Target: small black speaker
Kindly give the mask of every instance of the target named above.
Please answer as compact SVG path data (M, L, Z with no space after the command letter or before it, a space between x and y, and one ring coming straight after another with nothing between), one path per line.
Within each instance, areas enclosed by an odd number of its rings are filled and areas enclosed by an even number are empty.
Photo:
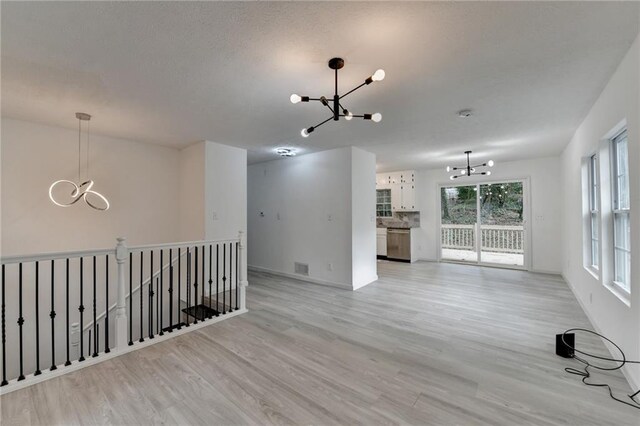
M575 333L569 333L565 334L556 334L556 355L566 358L571 358L574 356L575 340ZM564 335L564 341L562 340Z

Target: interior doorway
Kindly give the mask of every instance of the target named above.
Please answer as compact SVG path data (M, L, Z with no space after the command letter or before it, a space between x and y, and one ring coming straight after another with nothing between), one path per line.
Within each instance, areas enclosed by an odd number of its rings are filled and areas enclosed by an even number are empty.
M441 186L440 191L440 260L524 269L528 267L527 198L528 185L526 180L490 182L472 185Z

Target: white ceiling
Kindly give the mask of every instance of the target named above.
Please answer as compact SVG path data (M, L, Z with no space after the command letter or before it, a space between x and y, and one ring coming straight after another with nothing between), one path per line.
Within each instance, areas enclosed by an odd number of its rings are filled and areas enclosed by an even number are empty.
M307 152L354 144L377 154L379 170L440 166L463 157L462 150L473 149L479 158L501 161L559 154L638 34L639 3L543 2L386 3L324 2L276 3L186 2L2 2L2 115L74 128L76 110L93 114L92 129L95 133L178 147L203 139L248 148L250 163L275 158L273 147L294 146ZM332 95L332 72L325 64L332 56L343 56L347 64L341 72L341 92L351 89L378 68L386 69L386 79L349 95L345 106L356 112L381 112L384 118L380 124L358 120L327 123L307 139L300 138L300 129L318 123L328 115L319 103L291 105L289 94ZM472 107L476 114L468 119L457 118L456 111Z

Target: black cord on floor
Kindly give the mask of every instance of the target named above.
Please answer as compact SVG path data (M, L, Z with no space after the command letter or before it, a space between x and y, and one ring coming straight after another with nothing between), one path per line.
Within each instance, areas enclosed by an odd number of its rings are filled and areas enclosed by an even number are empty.
M572 328L565 331L562 335L562 343L574 351L573 358L585 365L583 369L579 369L568 367L564 369L568 373L582 377L582 382L588 386L601 387L606 387L612 399L635 408L640 409L640 403L635 399L640 393L640 389L633 394L627 395L631 402L619 398L614 395L610 386L605 383L591 383L587 381L591 376L590 368L606 371L613 371L621 369L626 363L640 364L640 361L627 360L625 355L621 348L610 339L592 330L580 328ZM620 352L622 359L617 359L609 357L605 357L592 354L577 349L568 344L565 340L565 334L578 331L588 333L595 335L609 342ZM578 354L607 362L614 362L620 364L612 367L606 367L594 365L585 359L575 354Z

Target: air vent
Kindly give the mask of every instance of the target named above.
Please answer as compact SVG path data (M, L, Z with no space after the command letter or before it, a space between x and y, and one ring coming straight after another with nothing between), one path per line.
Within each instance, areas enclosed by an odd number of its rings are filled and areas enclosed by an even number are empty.
M309 265L307 264L296 262L295 263L295 273L298 274L308 276L309 274Z

